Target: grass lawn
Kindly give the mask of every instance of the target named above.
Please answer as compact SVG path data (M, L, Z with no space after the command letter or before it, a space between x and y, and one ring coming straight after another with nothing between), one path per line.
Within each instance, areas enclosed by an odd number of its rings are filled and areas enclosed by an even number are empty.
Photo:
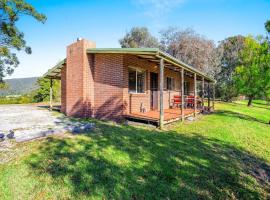
M195 122L178 123L164 131L144 127L121 125L115 125L109 122L95 121L97 126L94 132L82 135L74 135L57 136L17 145L13 148L16 156L13 160L0 166L0 199L270 199L270 127L267 123L270 119L270 106L265 105L263 101L257 101L250 109L243 102L231 103L216 103L216 113L203 116Z

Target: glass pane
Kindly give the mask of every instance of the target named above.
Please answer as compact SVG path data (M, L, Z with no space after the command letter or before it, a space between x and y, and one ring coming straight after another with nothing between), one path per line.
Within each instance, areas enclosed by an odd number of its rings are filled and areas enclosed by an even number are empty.
M169 90L170 88L170 79L171 78L167 77L167 79L166 83L167 81L166 85L166 89Z
M129 92L136 92L136 71L131 69L129 69Z
M164 76L163 87L164 90L168 89L167 88L167 77Z
M173 90L174 88L174 79L170 77L167 77L167 90Z
M137 92L139 93L143 93L144 91L144 87L145 77L144 73L145 74L144 72L137 72Z
M184 82L184 95L189 95L189 82Z

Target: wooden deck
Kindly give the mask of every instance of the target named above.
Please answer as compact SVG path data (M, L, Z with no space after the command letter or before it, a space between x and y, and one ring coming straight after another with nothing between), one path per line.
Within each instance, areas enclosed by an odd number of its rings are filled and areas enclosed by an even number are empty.
M134 113L129 113L131 114L126 115L126 118L131 119L141 120L141 121L158 123L160 114L158 110L153 110L143 113L138 112ZM173 108L175 109L164 109L164 124L167 124L176 121L181 120L181 109L177 108ZM194 109L184 109L184 114L185 118L194 115ZM197 110L197 113L200 113L201 111L202 110Z

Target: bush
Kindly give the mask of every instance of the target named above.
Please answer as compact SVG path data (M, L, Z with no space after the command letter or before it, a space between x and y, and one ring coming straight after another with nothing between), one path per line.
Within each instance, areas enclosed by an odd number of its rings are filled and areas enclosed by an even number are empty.
M33 103L33 97L32 99L31 95L23 95L21 96L14 96L0 97L0 104L22 104Z
M42 77L38 79L37 83L39 87L36 91L33 92L33 101L36 102L40 102L49 101L50 99L50 80L43 77ZM60 94L61 88L61 84L59 80L53 80L53 101L58 102L60 101L61 97L60 98L61 92Z

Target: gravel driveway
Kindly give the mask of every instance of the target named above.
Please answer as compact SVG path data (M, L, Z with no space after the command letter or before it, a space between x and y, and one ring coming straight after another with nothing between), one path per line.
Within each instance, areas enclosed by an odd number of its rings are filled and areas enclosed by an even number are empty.
M15 140L19 142L33 139L39 137L45 136L49 134L63 133L67 131L66 126L68 122L62 115L58 115L54 114L47 109L32 105L0 105L0 132L15 138Z
M67 117L62 114L54 112L50 112L48 109L36 106L37 105L0 105L0 164L5 163L16 157L17 153L16 148L13 148L14 144L13 139L17 142L22 142L38 138L44 137L48 135L57 134L62 134L66 132L69 132L73 134L86 133L90 133L93 128L95 127L95 123L84 122L81 120L73 120Z

